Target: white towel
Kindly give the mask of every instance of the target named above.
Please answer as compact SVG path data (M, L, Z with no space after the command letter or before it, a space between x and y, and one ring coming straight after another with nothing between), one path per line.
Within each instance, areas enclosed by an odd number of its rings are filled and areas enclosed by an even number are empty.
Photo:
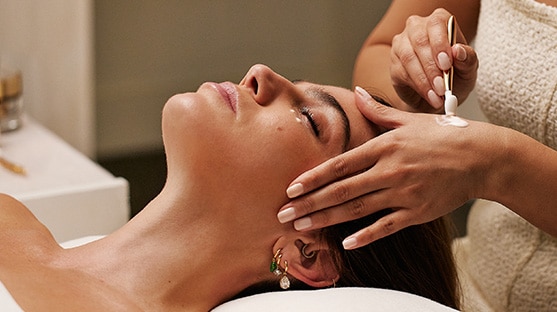
M306 312L310 311L333 312L341 311L360 312L455 312L455 310L426 298L404 292L385 289L349 287L351 288L334 288L315 290L270 292L242 298L226 303L214 309L213 312L257 312L261 311L270 312Z

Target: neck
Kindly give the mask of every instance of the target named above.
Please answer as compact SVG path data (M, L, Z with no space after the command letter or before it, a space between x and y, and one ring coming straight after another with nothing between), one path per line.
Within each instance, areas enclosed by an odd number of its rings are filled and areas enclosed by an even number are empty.
M267 278L272 242L277 238L270 235L250 235L243 230L218 225L227 224L227 220L213 210L202 206L199 201L188 200L186 201L166 196L163 192L121 229L101 240L70 251L73 255L69 264L82 269L104 282L121 290L129 297L147 310L156 310L162 307L166 310L178 309L196 311L206 311L230 298L246 287L262 279ZM195 205L196 209L187 209L186 205Z

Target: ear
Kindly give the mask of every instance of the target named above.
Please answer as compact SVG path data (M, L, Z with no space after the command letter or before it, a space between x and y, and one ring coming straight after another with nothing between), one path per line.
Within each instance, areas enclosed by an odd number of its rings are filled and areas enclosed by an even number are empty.
M286 235L279 238L273 247L274 252L282 247L282 261L289 261L288 262L288 274L297 279L310 286L318 288L323 288L333 285L339 278L339 273L335 267L334 262L330 254L329 246L318 239L318 234L314 232L299 232ZM310 258L306 258L302 253L302 248L307 245L304 250L306 255L315 254ZM284 262L280 265L284 269Z

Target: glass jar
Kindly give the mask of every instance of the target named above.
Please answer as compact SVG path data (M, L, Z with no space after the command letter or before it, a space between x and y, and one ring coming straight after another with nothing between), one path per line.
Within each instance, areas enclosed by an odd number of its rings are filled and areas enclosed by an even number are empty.
M23 112L22 89L22 76L20 70L9 70L4 68L0 68L0 132L5 132L17 129L21 126L21 116Z

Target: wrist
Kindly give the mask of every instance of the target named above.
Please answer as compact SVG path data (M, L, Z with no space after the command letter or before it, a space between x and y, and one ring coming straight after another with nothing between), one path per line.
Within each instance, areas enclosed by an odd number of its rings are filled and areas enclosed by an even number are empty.
M519 168L520 156L516 143L513 137L514 131L507 128L491 125L485 133L491 138L487 142L484 154L489 161L485 165L484 171L485 175L483 178L485 183L478 198L486 199L502 203L506 202L509 192L512 192L513 184L516 180L516 168Z
M464 129L469 133L465 142L467 151L462 157L468 158L466 162L470 177L469 182L471 185L470 194L470 199L478 198L490 200L495 200L499 196L501 185L505 182L504 164L507 160L505 151L508 147L506 135L504 131L498 127L488 123L476 122L472 121L469 127Z

